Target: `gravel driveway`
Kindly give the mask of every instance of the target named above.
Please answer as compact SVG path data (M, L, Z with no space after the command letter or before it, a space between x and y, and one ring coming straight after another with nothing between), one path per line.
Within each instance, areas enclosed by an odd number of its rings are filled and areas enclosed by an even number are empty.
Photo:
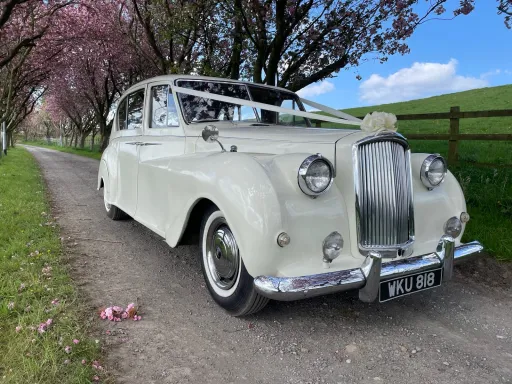
M509 273L496 267L496 278L509 282L503 286L492 286L465 275L458 269L454 280L440 288L409 296L382 305L361 303L352 295L342 294L289 303L272 302L259 314L243 319L231 318L212 301L204 285L197 256L198 246L183 246L173 250L159 237L133 220L115 222L106 217L101 192L96 191L98 161L42 148L28 147L40 164L52 195L53 215L57 217L65 238L73 277L94 308L109 305L125 305L138 299L143 311L143 320L139 322L108 323L97 320L102 342L108 349L107 365L119 383L431 383L512 383L512 294Z

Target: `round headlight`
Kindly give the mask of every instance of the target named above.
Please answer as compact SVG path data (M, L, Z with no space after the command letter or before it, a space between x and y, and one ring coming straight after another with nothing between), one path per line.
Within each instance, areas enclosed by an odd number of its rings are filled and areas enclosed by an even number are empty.
M445 176L447 172L447 167L446 162L443 157L438 154L434 154L428 156L424 161L422 165L421 170L420 177L424 185L430 190L440 185L444 180Z
M307 195L315 197L327 191L332 183L334 175L333 168L330 162L322 157L320 154L310 156L304 160L299 169L298 176L298 183L301 190Z

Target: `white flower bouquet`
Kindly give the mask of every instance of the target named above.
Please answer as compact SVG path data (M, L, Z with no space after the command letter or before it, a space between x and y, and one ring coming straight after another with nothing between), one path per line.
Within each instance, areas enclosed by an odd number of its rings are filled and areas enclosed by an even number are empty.
M365 116L361 124L361 130L368 132L377 132L385 130L393 131L397 131L396 124L397 120L396 115L390 113L380 112L374 112Z

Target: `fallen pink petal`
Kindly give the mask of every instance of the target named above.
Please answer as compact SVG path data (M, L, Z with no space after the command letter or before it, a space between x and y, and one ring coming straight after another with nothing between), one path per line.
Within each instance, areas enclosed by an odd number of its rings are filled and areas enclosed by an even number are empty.
M132 319L135 321L141 320L141 316L137 314L137 310L134 303L130 303L125 309L119 306L115 306L109 307L102 309L99 316L102 320L107 319L110 321L119 322L125 319Z
M65 352L69 354L71 351L71 347L69 346L67 346L64 348Z
M12 310L14 308L15 304L14 302L9 302L7 306L8 310Z
M88 362L84 359L81 361L82 365L84 365Z
M18 333L22 330L22 326L17 326L15 329L16 333Z
M74 344L78 344L80 341L78 339L74 339L73 342Z

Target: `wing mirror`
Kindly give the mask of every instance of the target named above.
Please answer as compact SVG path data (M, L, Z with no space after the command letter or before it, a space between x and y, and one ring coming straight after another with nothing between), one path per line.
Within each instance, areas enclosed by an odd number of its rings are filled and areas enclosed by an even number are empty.
M213 125L206 125L202 132L202 137L205 142L210 143L217 142L220 146L222 150L222 152L226 152L222 144L218 141L219 135L219 130Z

